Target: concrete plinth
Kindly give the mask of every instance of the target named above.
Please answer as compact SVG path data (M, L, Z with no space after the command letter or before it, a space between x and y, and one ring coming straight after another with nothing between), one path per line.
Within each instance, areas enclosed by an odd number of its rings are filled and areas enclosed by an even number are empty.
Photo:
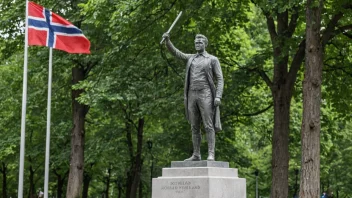
M246 198L246 180L242 178L238 178L238 173L237 169L229 168L228 162L221 162L197 161L185 162L171 162L171 168L163 168L161 177L153 178L152 189L152 198Z

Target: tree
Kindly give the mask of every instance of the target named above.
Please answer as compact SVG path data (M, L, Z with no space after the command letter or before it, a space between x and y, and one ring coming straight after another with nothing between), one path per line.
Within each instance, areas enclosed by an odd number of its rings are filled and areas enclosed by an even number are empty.
M273 196L290 197L294 190L295 178L289 177L299 165L300 157L301 88L302 73L300 67L304 59L305 33L305 4L300 1L254 1L254 5L247 1L228 1L218 0L200 1L172 0L130 1L91 0L85 1L52 1L38 2L67 18L81 28L92 44L92 55L87 56L73 55L55 51L52 111L52 142L50 164L51 171L50 190L60 197L68 184L70 197L79 196L84 182L83 197L97 197L103 194L122 197L144 197L148 194L151 176L161 175L161 167L169 166L170 161L185 159L191 149L189 126L184 118L184 110L182 98L184 64L172 59L159 44L162 33L167 30L179 11L183 10L183 15L171 33L175 45L184 52L193 52L193 41L195 33L204 33L209 39L208 52L219 57L225 80L222 117L224 131L217 135L217 160L229 161L231 166L239 168L239 175L248 179L248 196L255 195L251 191L255 184L254 170L259 169L260 195L269 195L272 186ZM351 89L350 50L350 22L348 18L350 11L348 0L330 1L325 2L322 18L321 38L325 52L324 67L326 83L322 89L323 98L322 133L322 188L337 189L341 195L351 192L344 187L351 176L338 174L339 170L349 170L348 165L352 159L340 157L350 152L350 141L344 140L349 136L350 122L348 118L351 106L349 93ZM0 107L0 144L4 151L0 155L0 162L5 162L6 178L7 196L14 196L18 148L18 132L20 105L12 105L20 102L21 78L20 68L22 64L24 3L14 6L17 1L3 0L0 4L1 27L0 32L0 65L7 65L0 69ZM27 175L32 165L31 176L25 178L25 188L27 193L32 180L32 189L42 185L44 146L43 142L44 136L46 93L45 86L46 82L47 48L31 47L30 59L28 121L28 134L33 136L26 149ZM72 151L76 157L70 172L80 175L67 183L69 167L70 145L72 134L77 138L72 149L78 148L79 152ZM153 140L153 149L147 150L146 140ZM9 69L8 64L16 66L16 72ZM270 172L271 154L274 158L272 164L274 168ZM78 110L74 116L72 109ZM290 157L280 157L289 153ZM72 87L72 78L76 83Z
M20 116L17 112L20 112L20 101L16 99L20 94L18 90L19 86L20 79L15 77L20 73L18 68L13 65L15 64L9 63L0 66L0 92L2 93L0 97L0 107L1 111L0 116L0 151L1 149L0 158L0 163L1 183L1 192L2 197L7 197L12 195L15 191L9 190L15 186L9 183L14 176L10 173L14 171L13 162L16 158L16 152L18 145L19 138L16 135L15 131L20 129L17 126L19 119L15 117Z
M302 143L301 180L299 197L319 197L320 193L320 131L321 127L320 120L321 94L323 59L323 49L320 35L321 21L321 17L323 6L323 1L316 0L308 0L306 7L306 43L305 58L306 56L305 65L305 74L303 84L303 106L302 133L301 139Z
M273 65L273 72L266 72L261 66L253 70L258 73L270 88L272 95L274 107L274 127L272 143L272 180L271 197L288 197L288 192L289 146L289 134L290 112L291 101L293 94L298 72L304 59L304 53L306 45L304 30L300 28L304 17L302 13L303 8L301 2L295 1L288 5L286 1L278 1L273 3L270 1L252 1L262 10L267 22L267 26L271 41ZM343 7L348 7L349 3L342 1L335 4L339 8L339 12L332 11L332 17L326 21L326 26L325 30L320 32L323 36L323 45L335 36L337 23L343 16ZM267 73L272 74L272 81L269 77Z

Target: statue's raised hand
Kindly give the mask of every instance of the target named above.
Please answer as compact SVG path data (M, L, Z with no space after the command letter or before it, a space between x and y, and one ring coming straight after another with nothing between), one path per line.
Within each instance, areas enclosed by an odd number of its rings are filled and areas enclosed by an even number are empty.
M163 39L168 40L170 39L170 34L168 33L164 33L162 36Z

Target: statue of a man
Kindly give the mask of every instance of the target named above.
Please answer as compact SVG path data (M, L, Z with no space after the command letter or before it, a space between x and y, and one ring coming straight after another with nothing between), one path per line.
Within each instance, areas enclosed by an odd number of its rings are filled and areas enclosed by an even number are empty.
M201 159L200 149L201 139L200 125L202 119L208 142L208 161L215 161L215 132L220 131L221 127L219 106L221 103L223 88L223 77L222 72L218 58L209 54L205 50L208 44L208 39L203 35L197 34L195 38L195 48L197 52L196 54L186 54L174 47L170 40L170 37L168 33L163 34L167 48L174 56L187 62L186 67L184 94L184 100L187 119L191 125L193 148L193 155L184 161L200 161Z

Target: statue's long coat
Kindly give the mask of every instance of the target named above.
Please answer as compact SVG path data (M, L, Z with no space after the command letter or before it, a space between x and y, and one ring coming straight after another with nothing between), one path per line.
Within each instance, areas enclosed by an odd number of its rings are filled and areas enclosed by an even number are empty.
M203 54L205 58L205 65L203 69L204 69L212 92L213 98L213 99L218 98L222 98L223 89L223 85L224 85L222 72L219 61L216 57L211 55L206 52L203 53ZM198 54L181 54L184 56L181 58L188 58L188 60L186 66L185 78L184 95L184 101L186 117L189 122L188 101L188 93L190 81L190 67L193 60L197 55ZM220 118L220 110L219 106L216 106L214 112L214 118L213 120L215 133L222 130ZM215 87L215 82L218 83ZM216 81L215 81L214 83L214 76Z

